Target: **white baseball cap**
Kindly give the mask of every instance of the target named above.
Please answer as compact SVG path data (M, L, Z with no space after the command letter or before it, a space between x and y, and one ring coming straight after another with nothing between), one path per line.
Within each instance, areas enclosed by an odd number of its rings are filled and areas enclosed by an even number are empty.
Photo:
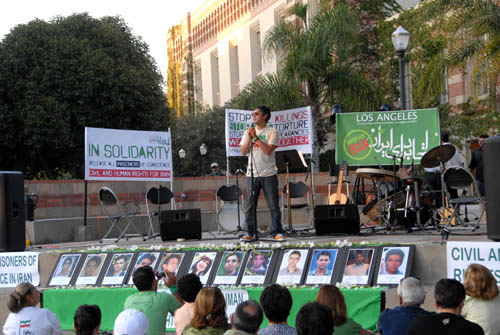
M215 167L219 167L218 163L217 162L213 162L212 164L211 162L211 168Z
M120 313L116 319L114 325L114 335L145 335L149 327L149 322L144 313L138 310L132 309L127 309Z

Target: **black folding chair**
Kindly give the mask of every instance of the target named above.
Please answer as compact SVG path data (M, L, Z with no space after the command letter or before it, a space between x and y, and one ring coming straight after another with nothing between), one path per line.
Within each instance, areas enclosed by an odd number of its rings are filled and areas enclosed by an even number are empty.
M147 214L149 222L149 228L148 232L147 239L153 239L161 235L159 233L155 233L153 225L153 221L152 216L158 216L158 222L160 226L160 221L161 205L169 204L173 197L175 202L174 195L170 189L166 187L160 185L159 187L153 187L148 190L146 194L146 199L145 199ZM150 211L149 205L150 201L152 205L157 205L157 211L153 212Z
M132 219L134 217L139 213L139 208L137 207L133 210L128 209L127 207L120 202L116 194L108 187L101 187L98 192L99 200L101 206L111 223L110 227L99 242L102 243L108 236L115 227L120 233L115 242L118 242L124 236L128 241L128 237L135 237L139 236L143 238L143 234L140 234L135 225ZM123 217L127 222L125 227L122 231L118 226L118 223ZM130 234L126 233L131 225L136 233Z
M219 188L216 193L216 218L218 229L218 234L222 230L226 232L236 232L242 230L242 226L244 222L244 214L243 210L244 206L244 202L241 196L243 191L236 185L229 185L224 185ZM238 214L239 216L239 227L238 224Z
M290 199L292 200L294 199L305 198L307 202L302 202L298 203L296 202L291 203L290 209L292 210L294 209L307 208L308 220L309 225L306 229L312 228L311 211L310 200L307 194L309 190L308 186L303 182L300 181L296 182L289 182L290 188ZM284 226L285 220L285 214L288 208L287 203L287 186L286 184L283 186L282 193L281 209L282 215L282 223Z
M480 205L481 212L479 217L472 229L473 230L478 228L485 211L485 200L479 194L474 176L467 169L453 165L444 171L443 178L445 190L449 196L449 190L453 189L457 190L472 187L472 195L463 195L457 198L450 199L449 203L453 210L452 214L447 221L446 227L450 227L454 220L464 227L468 224L458 215L460 206L465 205Z

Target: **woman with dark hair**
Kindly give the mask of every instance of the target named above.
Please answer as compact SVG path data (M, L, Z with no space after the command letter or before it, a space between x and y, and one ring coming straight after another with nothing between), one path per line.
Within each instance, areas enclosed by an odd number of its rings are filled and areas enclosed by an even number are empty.
M229 327L228 320L226 316L226 303L223 295L220 289L216 287L207 287L200 290L195 300L194 313L190 324L184 328L183 335L222 335Z
M100 308L96 305L81 305L75 313L74 318L74 327L76 335L97 335L98 333L101 322L101 312Z
M352 319L347 316L347 309L343 295L337 287L333 285L325 285L320 288L315 301L328 306L332 313L334 321L334 335L358 335L362 332L362 327Z
M478 324L483 328L485 335L495 335L500 334L500 319L497 314L500 309L500 300L499 291L496 280L488 268L479 264L470 264L465 273L464 287L466 292L466 296L461 314L465 319Z
M3 334L8 335L14 335L28 333L40 335L61 335L61 329L59 321L54 313L48 309L35 307L39 304L41 294L32 284L27 282L17 285L14 291L7 297L7 308L11 311L3 327Z
M68 277L71 275L72 271L72 267L73 259L70 257L66 257L68 258L64 258L63 263L56 276Z
M208 273L211 267L212 263L212 259L204 255L202 256L201 256L199 260L194 264L193 265L190 270L190 273L193 273L199 276L199 277L203 276Z

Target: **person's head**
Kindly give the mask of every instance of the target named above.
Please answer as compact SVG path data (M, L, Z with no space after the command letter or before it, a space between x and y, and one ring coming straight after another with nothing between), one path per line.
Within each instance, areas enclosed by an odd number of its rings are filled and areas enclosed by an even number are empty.
M295 268L300 260L301 256L301 254L299 251L295 250L290 253L288 257L288 267L291 268Z
M401 265L404 259L404 252L400 249L391 249L386 253L385 258L385 265L387 273L392 274L398 273L398 269Z
M125 268L127 261L127 257L124 255L120 255L114 260L113 265L113 267L114 273L118 273L122 272Z
M436 283L434 292L435 302L437 308L445 309L456 309L461 307L464 301L465 297L465 290L463 285L459 281L452 279L441 279Z
M443 143L449 143L449 133L447 132L442 132L441 137Z
M467 295L475 298L479 298L485 300L490 300L499 295L499 290L495 279L489 269L482 265L478 264L470 264L467 269L465 273L464 287Z
M259 304L254 300L248 300L239 304L236 309L231 318L232 329L240 330L249 333L256 333L260 326L262 322L263 318L263 313L261 308Z
M260 106L256 107L252 115L253 116L253 120L255 124L267 123L270 120L271 116L271 111L269 107L265 106Z
M425 297L425 293L424 288L419 279L412 277L408 277L401 280L397 288L397 292L400 300L400 305L406 305L419 306L424 303Z
M40 301L40 293L35 286L27 282L23 282L25 283L18 284L13 292L8 296L7 301L7 306L9 310L13 313L17 313L24 307L36 306Z
M113 335L145 335L149 327L149 322L147 318L144 313L138 310L134 309L126 309L119 314L115 321L113 331Z
M297 314L296 319L296 329L297 335L329 335L333 334L334 328L333 316L331 310L325 305L318 302L311 302L302 306L302 307Z
M170 254L166 259L163 265L163 270L166 270L170 272L175 272L176 271L180 263L181 259L181 255L179 254Z
M273 284L265 288L260 297L260 303L264 312L265 316L272 322L277 323L285 322L289 315L292 305L292 297L288 289L284 287L277 284Z
M237 253L232 253L227 256L225 260L224 267L224 272L227 273L234 273L237 271L240 264L240 255Z
M100 308L96 305L81 305L76 311L74 317L74 327L76 335L88 335L97 334L101 321L101 312Z
M153 269L149 266L139 267L134 273L133 276L133 282L136 287L139 291L150 291L154 289L154 283L156 279L155 276Z
M356 251L354 259L355 264L359 265L365 262L365 259L364 252L360 250L359 250L357 251Z
M138 261L137 264L138 267L149 266L154 266L152 265L156 259L156 256L152 254L148 253L142 255L141 256Z
M96 273L102 260L101 257L97 256L91 256L87 262L85 269L85 275L88 276L93 276L97 275Z
M326 270L330 261L331 254L327 251L321 251L318 255L316 262L317 268L317 269L322 271Z
M481 147L482 145L483 147L484 139L488 138L488 135L483 135L485 134L479 136L479 144Z
M178 280L177 284L179 293L182 299L186 302L190 303L195 301L197 295L202 288L202 284L198 276L193 273L185 275Z
M217 162L212 162L211 164L211 168L212 172L213 172L217 173L219 170L219 166Z
M196 297L194 310L191 325L197 329L201 329L207 326L216 328L227 327L228 322L226 315L226 303L223 295L220 289L216 287L206 287L201 289Z
M192 266L191 271L201 276L205 275L210 269L213 260L206 256L203 256Z
M257 269L263 266L266 261L266 258L264 254L256 253L255 253L252 258L252 262L251 260L252 266L253 268Z
M335 326L339 326L345 323L347 316L347 308L344 297L340 290L336 286L332 285L325 285L320 288L317 296L315 301L322 304L326 305L331 311Z

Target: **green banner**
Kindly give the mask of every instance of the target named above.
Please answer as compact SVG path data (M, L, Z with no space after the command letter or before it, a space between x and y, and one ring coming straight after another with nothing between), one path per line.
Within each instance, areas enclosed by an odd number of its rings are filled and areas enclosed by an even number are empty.
M439 115L437 109L433 109L356 113L336 114L336 162L338 163L344 160L351 166L379 165L390 165L394 156L404 158L404 164L419 163L424 154L433 148L440 145L440 136ZM400 163L398 158L396 164Z
M43 295L43 307L47 308L56 314L63 330L73 330L73 319L76 309L83 304L97 304L102 312L101 330L112 330L116 318L123 309L124 303L128 296L137 292L136 288L92 288L90 289L47 289ZM374 330L383 304L382 293L386 288L382 287L374 288L368 287L357 289L341 289L348 309L348 315L367 329ZM303 304L314 300L320 288L310 287L303 288L289 288L293 301L292 309L287 322L294 327L296 314ZM250 299L259 300L264 287L245 287ZM262 327L268 326L268 322L264 319Z

